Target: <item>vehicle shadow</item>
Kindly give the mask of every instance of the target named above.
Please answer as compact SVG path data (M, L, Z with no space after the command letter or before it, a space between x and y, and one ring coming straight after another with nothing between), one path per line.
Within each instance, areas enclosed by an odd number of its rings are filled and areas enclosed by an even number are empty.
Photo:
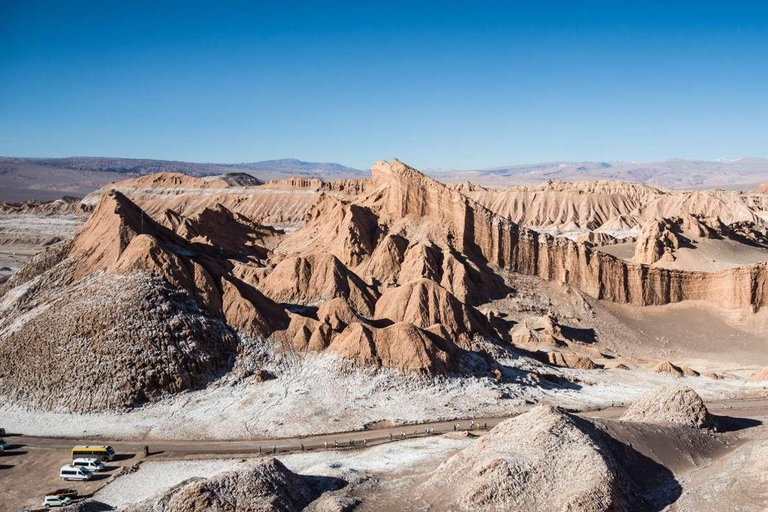
M0 464L0 470L4 470L13 468L14 466L15 465L5 464Z
M117 462L131 459L135 457L135 454L130 453L132 454L117 454L113 457L112 462Z
M91 494L79 496L77 501L75 503L79 504L78 510L83 510L89 512L113 511L117 509L112 506L102 502L89 499L93 496L93 492Z
M9 450L17 450L26 446L25 444L8 444L5 449L6 451Z
M15 456L24 455L28 453L28 451L10 450L5 450L0 456L4 457L9 456Z

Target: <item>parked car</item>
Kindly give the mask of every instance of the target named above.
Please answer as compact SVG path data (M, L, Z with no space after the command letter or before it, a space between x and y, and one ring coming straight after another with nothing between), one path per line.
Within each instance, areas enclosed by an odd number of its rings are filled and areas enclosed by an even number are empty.
M91 480L93 477L93 473L85 467L81 467L70 465L64 465L60 470L60 477L66 481L75 480Z
M2 448L7 448L8 444L4 439L0 438L0 446L4 447Z
M77 458L72 461L72 466L83 467L87 469L92 472L100 472L105 470L105 465L99 460L95 458Z
M0 428L0 437L3 436L7 435L6 429L4 428Z
M5 449L3 445L0 445L0 453L3 453Z
M49 495L44 497L42 504L45 508L66 506L70 504L72 500L68 497L64 497L56 495Z
M68 488L61 488L47 494L50 496L55 496L66 497L72 499L76 498L78 496L78 492L76 489Z

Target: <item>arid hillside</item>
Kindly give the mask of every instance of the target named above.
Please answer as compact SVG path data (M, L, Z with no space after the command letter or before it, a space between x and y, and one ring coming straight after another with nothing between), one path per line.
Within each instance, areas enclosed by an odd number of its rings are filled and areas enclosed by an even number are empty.
M757 312L768 302L765 262L717 272L694 272L654 267L653 233L640 237L645 248L633 263L583 244L526 228L470 198L479 189L448 187L396 160L374 164L371 180L327 182L299 179L243 186L230 178L199 179L177 174L151 175L124 182L89 197L83 207L94 211L73 239L54 243L3 284L0 352L11 362L2 387L9 398L51 408L90 411L129 407L214 383L236 381L264 370L269 364L262 354L267 346L296 355L320 353L341 357L355 365L416 373L420 375L487 375L507 379L493 351L519 350L542 365L537 373L547 373L546 366L593 369L608 365L605 355L579 341L580 337L548 313L544 331L520 328L507 312L493 307L517 294L515 280L526 277L596 299L639 307L697 300L716 306ZM562 202L561 193L592 197L582 203L596 224L665 197L653 188L606 183L562 188L553 201ZM67 376L50 365L64 357L108 378L75 394L54 391ZM707 228L689 215L685 228L723 236L733 228ZM543 222L533 204L521 203L529 222ZM59 326L54 332L44 327L53 323Z

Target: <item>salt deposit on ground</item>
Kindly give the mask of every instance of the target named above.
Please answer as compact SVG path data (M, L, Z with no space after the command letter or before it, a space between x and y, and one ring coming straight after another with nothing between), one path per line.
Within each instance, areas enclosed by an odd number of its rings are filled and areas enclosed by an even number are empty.
M676 382L671 376L643 372L622 372L613 370L561 371L563 375L577 376L589 384L547 388L533 383L497 382L489 378L461 377L443 377L428 379L411 374L382 369L352 368L341 359L332 355L318 354L280 364L275 371L277 379L259 383L252 382L233 386L212 386L205 390L182 393L157 404L148 405L127 413L120 412L76 415L32 410L9 404L0 407L5 428L30 435L75 436L101 436L111 439L240 439L264 437L284 437L362 429L367 424L385 420L398 424L446 419L511 415L525 407L525 400L554 403L569 407L588 408L631 402L655 386ZM687 378L686 382L708 400L734 397L743 392L743 382L737 379L715 380L700 377ZM525 368L535 363L522 359L504 363Z
M403 471L429 463L437 463L452 453L466 447L471 439L454 439L439 437L415 439L377 446L364 450L343 452L331 451L299 453L280 456L279 460L291 471L305 475L324 476L333 476L355 473L375 475ZM256 462L237 459L217 459L212 460L150 461L142 463L137 471L120 477L95 494L95 500L117 508L142 501L166 490L189 478L196 477L210 478L226 471L245 469Z

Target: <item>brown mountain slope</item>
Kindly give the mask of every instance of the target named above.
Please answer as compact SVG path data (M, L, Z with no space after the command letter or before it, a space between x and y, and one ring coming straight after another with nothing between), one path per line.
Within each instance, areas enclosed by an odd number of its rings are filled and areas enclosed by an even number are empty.
M164 226L118 190L103 195L93 213L71 243L58 249L50 258L40 258L1 288L3 313L0 323L0 355L14 356L29 374L28 386L37 404L87 410L124 406L203 385L224 374L257 368L256 347L295 352L299 358L308 351L328 351L356 362L428 374L466 371L461 359L468 354L489 376L495 362L487 350L507 352L510 323L491 312L481 315L476 306L510 296L512 276L526 275L571 286L596 298L637 305L659 305L693 299L733 308L761 308L768 300L765 263L714 273L669 270L620 260L587 246L527 229L487 209L455 188L447 187L396 160L374 164L372 179L347 199L329 193L317 194L300 229L284 232L264 227L220 201L222 194L199 183L203 205L187 205L197 213L169 212L153 194L169 186L183 186L188 177L152 176L141 179L160 188L143 190L140 195L160 213ZM61 357L54 347L80 354L83 339L107 345L93 347L107 354L102 363L122 365L116 384L126 390L110 402L103 387L85 390L75 403L49 390L58 374L39 374L33 353L19 353L19 346L39 344L47 357ZM85 314L88 297L76 292L84 287L106 304L103 309L121 321L97 322ZM59 331L41 334L37 318L53 322L53 311L65 311L74 320ZM156 381L132 374L133 369L144 370L143 357L158 357L162 364ZM597 366L549 353L540 359L559 365ZM109 290L125 279L127 290L145 289L131 301L122 300L122 290ZM198 347L192 325L211 325L205 337ZM169 376L186 373L177 364L202 377L178 382ZM7 386L13 396L24 396L23 387ZM147 319L143 330L131 326L135 319ZM71 297L66 309L57 306L64 297ZM97 372L105 366L89 361ZM149 307L156 318L141 311ZM88 324L99 330L88 334ZM122 330L111 331L112 322Z
M358 202L369 208L382 220L390 223L389 230L400 233L414 231L433 240L449 241L458 252L516 272L570 284L597 298L640 305L656 305L687 300L703 300L728 307L761 307L768 303L767 266L762 263L714 273L675 271L632 264L561 238L555 238L523 228L495 214L463 195L421 174L398 161L392 163L380 162L373 166L373 192Z
M86 196L83 201L87 205L95 205L103 195L112 190L118 190L155 218L159 218L165 210L170 209L189 218L207 209L215 209L219 204L236 214L241 214L259 224L294 224L302 222L304 217L320 195L324 193L342 197L347 197L360 194L366 181L349 179L326 182L319 180L299 177L273 181L258 185L251 184L239 185L240 181L234 181L225 177L199 178L173 173L160 173L115 183Z
M265 337L288 321L284 311L250 286L228 275L228 264L217 257L217 248L188 242L153 220L123 195L116 192L103 197L95 211L71 243L61 244L35 259L4 285L0 331L0 354L9 361L1 378L4 395L45 407L61 407L80 412L130 406L163 398L167 394L204 385L230 371L239 347L234 330Z

